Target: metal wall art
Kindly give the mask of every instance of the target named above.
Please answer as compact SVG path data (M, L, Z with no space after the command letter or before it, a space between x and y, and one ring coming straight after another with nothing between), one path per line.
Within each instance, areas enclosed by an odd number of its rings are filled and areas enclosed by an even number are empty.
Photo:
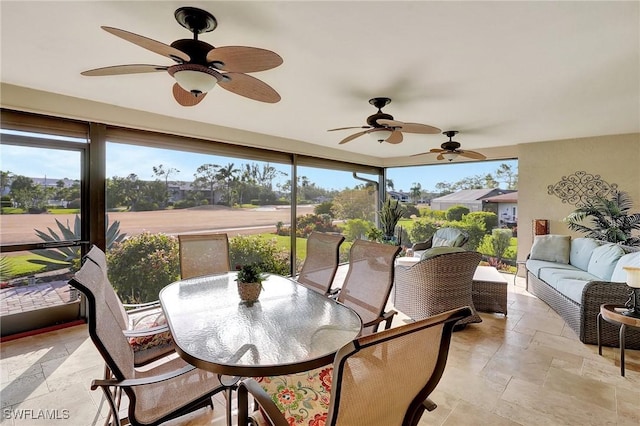
M600 175L596 175L590 174L584 171L576 171L573 175L563 176L559 182L548 186L548 195L555 195L561 199L562 203L567 203L575 205L577 207L584 207L589 200L595 197L604 197L617 192L618 185L614 183L609 183L601 179Z

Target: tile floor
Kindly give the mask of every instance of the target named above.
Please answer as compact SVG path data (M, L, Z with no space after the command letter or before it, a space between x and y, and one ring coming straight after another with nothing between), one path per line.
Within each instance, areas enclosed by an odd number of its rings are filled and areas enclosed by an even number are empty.
M640 425L640 351L627 351L626 378L619 375L619 352L613 348L604 348L602 357L598 355L596 346L582 344L559 316L545 304L524 291L524 279L518 278L516 285L509 284L509 315L480 313L483 321L454 334L448 362L443 378L432 395L439 408L422 416L420 425ZM103 367L101 359L87 335L86 326L78 326L4 343L0 349L1 399L0 425L97 425L103 423L108 409L100 391L89 391L90 380L102 377ZM169 424L186 426L208 424L216 426L225 424L225 399L220 395L215 398L215 411L205 409ZM62 419L56 420L28 419L17 420L12 417L19 412L37 415L39 410L48 410ZM400 317L394 322L399 325L404 320ZM513 276L506 276L510 284Z

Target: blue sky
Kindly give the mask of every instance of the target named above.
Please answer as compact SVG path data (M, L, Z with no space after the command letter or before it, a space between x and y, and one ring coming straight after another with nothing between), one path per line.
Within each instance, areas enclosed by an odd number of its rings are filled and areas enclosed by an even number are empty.
M192 180L195 170L202 164L211 163L223 166L233 162L237 169L243 164L254 162L233 158L132 146L123 144L110 143L107 147L107 176L125 177L131 173L137 174L140 179L150 180L155 178L152 168L161 164L166 168L174 168L181 171L171 175L170 180ZM79 154L74 152L13 146L2 144L0 148L0 169L19 175L33 177L66 178L79 179ZM517 170L517 160L502 160L489 162L448 163L430 166L406 167L396 168L388 170L388 177L393 180L395 189L408 192L415 182L420 183L423 190L435 190L435 185L439 182L454 183L465 177L495 173L502 162L511 165L513 170ZM362 182L353 180L349 172L328 172L322 169L306 168L298 174L305 176L322 188L340 190ZM271 163L271 165L288 174L291 168L287 165ZM289 176L280 179L280 183L286 181Z

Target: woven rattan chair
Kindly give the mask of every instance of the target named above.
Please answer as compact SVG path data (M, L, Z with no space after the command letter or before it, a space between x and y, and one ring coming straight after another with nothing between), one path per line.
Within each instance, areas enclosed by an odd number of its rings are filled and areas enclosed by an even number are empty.
M175 346L162 310L158 301L140 304L123 304L113 288L108 278L106 256L104 252L94 245L85 257L96 264L104 274L104 295L105 301L116 317L118 322L134 351L134 365L142 365L164 356L174 351Z
M422 260L411 266L397 266L395 273L394 307L414 320L418 320L464 306L469 306L473 314L459 323L460 327L469 323L483 321L476 312L472 299L472 283L474 273L481 259L481 254L473 251L465 251L443 254Z
M181 275L182 279L190 278L200 276L228 272L230 269L228 234L220 233L222 234L191 234L179 235L180 267Z
M250 414L257 425L270 424L282 426L320 424L327 425L412 426L417 424L425 410L431 411L437 406L428 398L439 382L445 368L454 323L471 314L470 308L459 308L430 318L358 338L337 351L333 364L319 369L294 375L263 378L258 381L250 379L241 382L238 392L238 424L246 426L248 419L248 392L261 409Z
M343 235L316 232L312 232L307 239L307 255L300 273L296 279L299 283L320 293L327 295L331 294L331 288L339 263L339 247L345 239Z
M447 227L438 229L427 241L414 243L411 249L415 252L420 252L433 247L439 247L443 246L454 247L461 247L468 242L469 236L466 232L455 228Z
M393 317L397 312L393 310L385 312L385 308L390 294L394 279L394 261L401 248L397 246L372 242L363 240L356 240L350 249L349 268L343 284L338 294L337 301L355 310L360 316L363 322L363 334L377 331L380 323L385 321L385 329L390 328Z
M121 323L121 312L113 310L105 297L105 276L98 264L90 260L86 260L81 268L69 282L86 296L89 335L114 377L108 379L92 380L91 389L102 388L108 401L115 424L122 424L119 416L120 390L124 391L129 399L128 416L127 420L133 425L156 425L206 406L213 406L211 396L225 389L221 384L217 376L189 365L176 355L163 358L141 369L135 368L133 350L122 332Z

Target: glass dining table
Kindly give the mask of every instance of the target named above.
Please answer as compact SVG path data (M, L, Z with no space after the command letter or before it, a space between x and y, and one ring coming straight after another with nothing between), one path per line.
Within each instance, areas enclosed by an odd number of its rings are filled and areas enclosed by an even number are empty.
M254 377L290 374L309 370L331 363L337 350L358 336L362 328L361 319L353 310L288 278L269 274L263 285L259 300L251 306L241 303L238 293L235 272L180 280L170 284L161 290L159 298L176 345L176 350L183 359L195 366L221 375L245 377Z

